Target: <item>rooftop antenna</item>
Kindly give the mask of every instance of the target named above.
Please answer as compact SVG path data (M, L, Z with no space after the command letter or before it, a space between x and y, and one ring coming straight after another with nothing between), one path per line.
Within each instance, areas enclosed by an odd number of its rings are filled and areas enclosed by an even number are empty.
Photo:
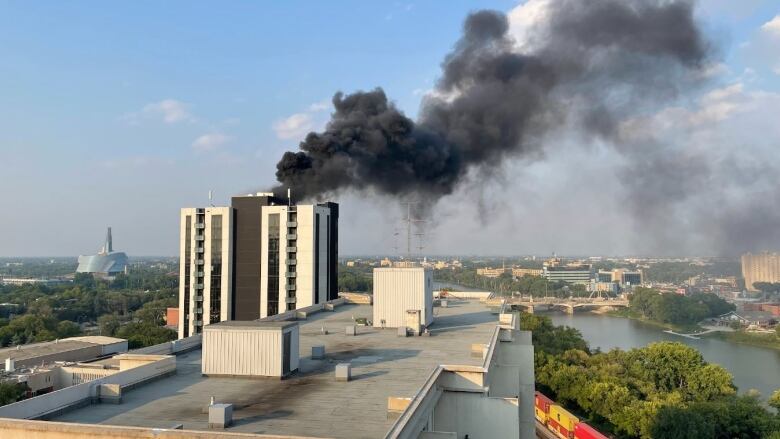
M407 233L406 254L408 259L411 259L412 252L411 251L412 224L417 224L425 222L425 221L417 218L413 218L411 208L412 206L420 203L411 201L403 203L407 205L407 217L403 221L406 223ZM419 233L417 234L421 236L423 234ZM422 248L420 246L420 251Z
M288 207L292 207L291 189L291 188L288 187L287 190L288 203Z
M212 207L214 207L213 200L213 191L211 190L210 189L208 193L209 205Z

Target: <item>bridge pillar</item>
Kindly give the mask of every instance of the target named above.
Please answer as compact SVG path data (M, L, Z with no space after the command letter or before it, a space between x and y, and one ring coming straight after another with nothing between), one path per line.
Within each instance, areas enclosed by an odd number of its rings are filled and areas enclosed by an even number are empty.
M568 314L574 314L574 306L572 305L565 305L565 308L564 308Z

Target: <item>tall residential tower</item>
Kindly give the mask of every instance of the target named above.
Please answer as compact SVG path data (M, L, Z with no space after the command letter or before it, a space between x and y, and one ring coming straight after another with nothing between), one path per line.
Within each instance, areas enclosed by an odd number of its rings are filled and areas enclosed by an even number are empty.
M184 337L202 332L203 325L223 320L252 320L321 303L337 297L338 222L338 203L308 204L293 204L270 193L259 193L251 195L232 197L231 206L193 209L182 209L181 229L180 308L179 336ZM216 264L204 257L212 254L212 248L201 244L213 242L215 232L210 228L215 214L220 218L220 263ZM219 297L217 304L208 307L199 305L198 301L213 303ZM220 289L214 290L215 275L219 280Z
M201 333L203 325L231 319L233 298L231 276L233 269L233 210L229 207L208 207L206 208L185 208L181 209L180 234L179 331L179 338Z

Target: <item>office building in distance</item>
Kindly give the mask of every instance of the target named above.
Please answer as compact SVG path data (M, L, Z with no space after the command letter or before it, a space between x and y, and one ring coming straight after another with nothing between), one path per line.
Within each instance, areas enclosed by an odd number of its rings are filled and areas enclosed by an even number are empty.
M592 265L584 264L582 265L568 265L564 266L558 265L545 265L543 269L543 276L549 281L559 281L577 284L589 284L593 275Z
M742 272L746 288L750 291L757 291L753 283L760 282L776 283L780 282L780 254L764 252L759 254L750 254L752 253L743 254L741 258Z
M183 311L179 318L179 338L201 333L204 325L227 320L253 320L322 303L337 297L338 223L338 204L330 202L319 204L293 204L270 193L259 193L233 197L230 207L186 208L181 211L181 242L180 293L179 306Z
M111 228L109 227L107 231L106 240L104 245L96 255L78 256L78 262L77 273L90 273L99 277L111 279L121 273L127 273L128 258L124 252L114 252L113 249Z

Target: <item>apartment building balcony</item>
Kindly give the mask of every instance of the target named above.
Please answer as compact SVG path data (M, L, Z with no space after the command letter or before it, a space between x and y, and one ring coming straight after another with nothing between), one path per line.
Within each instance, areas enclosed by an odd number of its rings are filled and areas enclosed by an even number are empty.
M288 246L287 248L286 246L286 252L290 253L294 253L297 252L297 247L293 246L292 247Z

